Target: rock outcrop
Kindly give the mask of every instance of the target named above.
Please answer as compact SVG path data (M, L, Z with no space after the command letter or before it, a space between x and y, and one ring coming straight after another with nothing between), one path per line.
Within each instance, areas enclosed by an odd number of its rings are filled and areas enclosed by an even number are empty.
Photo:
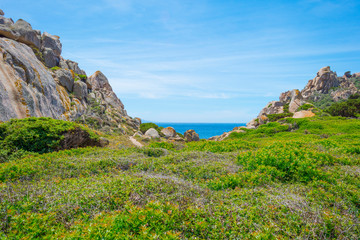
M100 129L111 128L116 128L125 133L135 132L139 126L141 121L128 116L121 101L117 97L104 74L98 71L88 78L86 74L75 61L66 60L61 56L62 48L60 37L45 32L41 34L39 30L33 30L30 24L21 19L14 23L12 19L3 17L0 13L0 121L7 121L12 118L39 117L51 117L57 119L76 121L92 125Z
M167 138L174 138L178 135L177 134L174 128L170 127L165 127L167 128L163 128L161 131L161 133L163 133L166 139Z
M160 138L160 136L157 130L153 128L151 128L147 130L144 135L152 138Z
M268 118L277 115L280 117L294 117L298 118L303 117L311 117L316 115L310 111L303 111L298 108L307 103L311 104L320 101L326 97L335 102L348 99L350 95L357 93L360 90L356 87L355 82L360 83L360 73L351 74L350 70L341 77L337 76L336 72L331 71L330 67L322 67L319 71L314 79L308 81L308 82L304 89L300 91L296 89L282 93L281 94L278 101L269 102L266 107L261 110L258 116L247 124L247 128L255 128L262 124L266 123L272 119Z
M199 136L200 135L196 133L195 130L187 130L184 134L184 139L188 142L194 141L198 141L200 140Z

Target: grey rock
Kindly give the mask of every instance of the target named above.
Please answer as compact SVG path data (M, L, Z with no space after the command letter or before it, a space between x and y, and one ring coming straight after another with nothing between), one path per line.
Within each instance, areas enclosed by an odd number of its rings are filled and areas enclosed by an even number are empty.
M107 78L101 71L98 71L89 77L89 81L92 86L92 89L95 90L103 90L112 91L112 87L111 87Z
M2 16L0 16L0 25L6 25L2 27L5 27L3 28L8 27L8 28L15 23L13 21L11 18L6 18ZM7 30L10 31L10 29Z
M87 87L85 83L79 80L80 81L75 81L73 86L73 90L74 96L75 97L78 99L82 100L83 99L87 96L88 92L87 91Z
M72 73L71 74L70 70L62 69L60 69L55 72L55 74L56 76L59 81L59 83L63 86L70 92L74 91L73 90L74 80Z
M50 49L54 51L55 56L60 57L62 50L62 45L59 39L60 39L60 37L52 35L46 32L44 32L41 37L41 48L42 50L46 49Z
M124 109L124 106L120 100L112 90L112 89L107 78L106 77L102 72L98 71L91 75L88 79L88 81L92 87L92 91L99 92L101 92L105 104L117 110L120 114L125 116L127 115Z
M16 40L26 44L29 45L31 45L39 49L40 49L41 45L41 39L40 32L32 29L31 25L27 22L21 19L20 19L14 23L11 27L12 30L20 35L21 36L17 39Z
M69 69L69 67L64 59L60 56L59 67L65 69Z
M0 121L6 121L12 118L21 118L33 116L40 117L44 116L46 117L59 118L64 113L65 109L62 99L57 90L57 85L51 74L37 58L31 48L26 45L10 39L0 38L0 92L1 96L0 103L0 110L5 114L0 114ZM3 56L7 56L5 60Z
M57 57L53 50L48 48L46 48L43 50L43 54L45 65L49 68L51 68L59 65L59 57Z
M74 71L77 74L86 75L85 71L83 71L83 70L79 68L78 63L70 60L66 60L66 63L69 69Z
M156 129L152 128L151 128L147 130L144 135L147 136L151 137L152 138L160 138L160 136Z

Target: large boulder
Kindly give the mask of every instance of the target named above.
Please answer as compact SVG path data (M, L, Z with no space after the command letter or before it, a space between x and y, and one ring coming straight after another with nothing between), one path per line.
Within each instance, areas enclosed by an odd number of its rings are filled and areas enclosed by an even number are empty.
M200 140L199 136L200 135L196 133L195 130L190 129L192 130L188 130L184 133L184 137L187 142L195 141L199 141Z
M87 87L85 83L79 80L77 81L75 81L73 86L73 90L74 96L75 97L80 100L84 99L87 95L88 94Z
M294 113L293 118L303 118L314 117L315 115L316 114L309 110L301 110L303 111L296 112Z
M92 75L88 78L88 82L90 83L92 91L101 91L103 97L106 104L116 109L122 114L126 115L124 110L124 106L120 100L113 91L111 86L110 85L108 80L105 75L102 72L98 71Z
M59 57L56 56L53 50L49 48L45 48L42 53L43 53L43 57L45 65L49 68L51 68L59 65Z
M41 37L41 49L45 49L47 48L52 50L53 51L55 56L60 57L62 50L62 45L60 41L60 37L53 35L50 34L46 32L44 32Z
M57 78L58 79L60 84L66 88L69 92L71 92L73 91L74 79L72 74L70 70L64 69L58 69L60 70L56 70L55 74Z
M314 79L310 80L303 90L302 89L301 93L304 99L306 99L314 97L314 93L320 93L324 94L328 93L331 88L338 87L340 83L335 72L331 71L329 66L327 67L321 68Z
M165 127L167 128L163 128L161 131L161 133L163 133L166 139L167 138L176 137L177 134L174 128L170 127Z
M89 81L92 86L92 89L95 90L103 90L112 91L112 87L111 87L107 78L101 71L96 71L94 74L89 77Z
M4 16L4 13L2 9L0 9L0 16Z
M11 27L12 30L20 35L21 36L17 39L16 40L35 47L38 49L40 49L41 45L41 38L40 31L36 30L33 30L30 24L24 20L20 19L14 23Z
M144 135L147 136L151 137L152 138L160 138L160 136L157 130L153 128L151 128L147 130Z

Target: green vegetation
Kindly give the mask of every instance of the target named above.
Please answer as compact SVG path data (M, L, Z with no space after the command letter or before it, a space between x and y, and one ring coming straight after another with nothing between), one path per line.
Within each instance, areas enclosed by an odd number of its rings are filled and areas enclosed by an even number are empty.
M178 142L152 142L145 148L126 147L114 137L109 148L83 148L19 157L15 156L9 161L0 163L0 239L234 239L358 239L360 232L360 120L341 117L317 117L302 119L287 118L283 120L262 125L256 129L242 129L231 134L227 140L218 142L212 141L189 142L180 146Z
M89 132L91 137L95 139L99 139L96 134L82 126L72 122L57 120L50 118L27 118L23 119L12 119L11 121L0 124L0 145L1 149L0 154L0 162L5 162L12 159L15 156L22 155L27 152L44 153L53 151L58 149L60 142L63 138L63 134L76 128L80 128Z
M356 77L358 78L350 78L349 80L353 82L357 89L360 89L360 77Z
M267 115L269 122L274 122L287 117L292 117L293 115L293 113L289 113L288 111L287 113L283 112L285 113L275 114L269 114Z
M57 66L53 67L50 69L53 71L60 70L61 68Z
M298 111L304 110L308 110L315 107L314 106L313 104L304 104L300 106L297 110Z
M164 128L160 127L154 123L150 123L152 122L148 123L142 123L140 126L140 130L144 135L145 133L145 132L151 128L153 128L158 131L159 135L160 134L162 129Z
M335 103L334 99L331 97L330 93L326 94L318 94L320 93L314 95L318 98L317 99L316 101L312 101L312 103L315 107L320 109L324 109L331 106L334 102Z
M351 96L350 96L348 100L344 102L335 103L330 106L330 107L325 110L333 116L353 117L360 117L360 94L356 94Z

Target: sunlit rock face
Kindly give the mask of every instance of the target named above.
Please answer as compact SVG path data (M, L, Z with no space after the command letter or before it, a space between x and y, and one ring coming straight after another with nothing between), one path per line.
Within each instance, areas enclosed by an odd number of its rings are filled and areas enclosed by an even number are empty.
M98 71L88 78L84 70L82 70L76 62L64 59L61 55L62 47L59 37L45 32L41 34L39 30L33 30L30 24L21 19L14 23L12 19L4 17L0 10L0 121L7 121L13 118L40 117L49 117L65 120L96 123L99 128L106 127L119 128L122 133L135 130L139 127L141 120L132 118L128 116L123 104L113 91L107 78L102 72Z

